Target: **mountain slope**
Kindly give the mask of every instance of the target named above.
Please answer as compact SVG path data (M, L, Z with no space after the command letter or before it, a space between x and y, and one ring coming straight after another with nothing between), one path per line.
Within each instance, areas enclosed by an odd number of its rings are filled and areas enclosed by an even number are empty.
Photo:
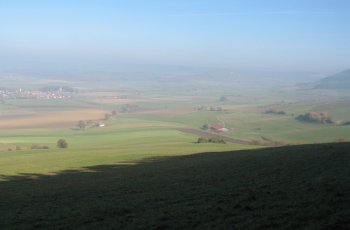
M336 74L322 79L316 83L316 88L325 89L346 89L350 90L350 69L346 70Z

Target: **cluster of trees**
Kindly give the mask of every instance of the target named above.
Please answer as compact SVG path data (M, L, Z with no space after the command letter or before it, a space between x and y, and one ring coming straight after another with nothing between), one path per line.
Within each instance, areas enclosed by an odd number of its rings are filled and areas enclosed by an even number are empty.
M197 143L213 143L226 144L226 143L223 139L219 139L209 138L199 137L197 141Z
M77 125L80 130L85 130L85 128L89 126L94 127L98 126L99 122L98 121L88 120L82 120L78 121ZM112 117L117 115L117 111L115 110L114 109L111 113L107 113L105 114L103 119L106 120L110 119Z
M307 122L318 123L327 124L333 124L337 122L331 117L329 113L325 112L308 112L308 113L297 116L296 119L300 121Z
M268 114L273 114L282 115L286 115L286 112L281 110L280 111L273 109L269 109L267 110L263 113Z

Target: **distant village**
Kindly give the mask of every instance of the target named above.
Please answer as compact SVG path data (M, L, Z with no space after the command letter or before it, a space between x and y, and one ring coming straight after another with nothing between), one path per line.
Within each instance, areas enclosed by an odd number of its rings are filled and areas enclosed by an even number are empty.
M67 91L62 88L58 88L53 90L41 89L43 90L31 90L20 88L12 88L14 89L8 88L0 88L0 99L60 99L71 98L72 96L72 92Z

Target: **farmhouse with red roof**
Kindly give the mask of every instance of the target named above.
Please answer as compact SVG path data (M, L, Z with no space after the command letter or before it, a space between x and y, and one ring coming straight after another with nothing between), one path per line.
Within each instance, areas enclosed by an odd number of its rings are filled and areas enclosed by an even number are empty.
M217 123L215 124L210 125L210 130L217 132L227 132L228 130L224 125Z

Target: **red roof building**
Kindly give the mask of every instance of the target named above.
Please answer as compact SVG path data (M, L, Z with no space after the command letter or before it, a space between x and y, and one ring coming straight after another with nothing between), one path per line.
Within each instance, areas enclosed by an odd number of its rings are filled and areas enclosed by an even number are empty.
M211 126L210 124L210 129L214 131L220 131L225 128L222 124L212 124Z

